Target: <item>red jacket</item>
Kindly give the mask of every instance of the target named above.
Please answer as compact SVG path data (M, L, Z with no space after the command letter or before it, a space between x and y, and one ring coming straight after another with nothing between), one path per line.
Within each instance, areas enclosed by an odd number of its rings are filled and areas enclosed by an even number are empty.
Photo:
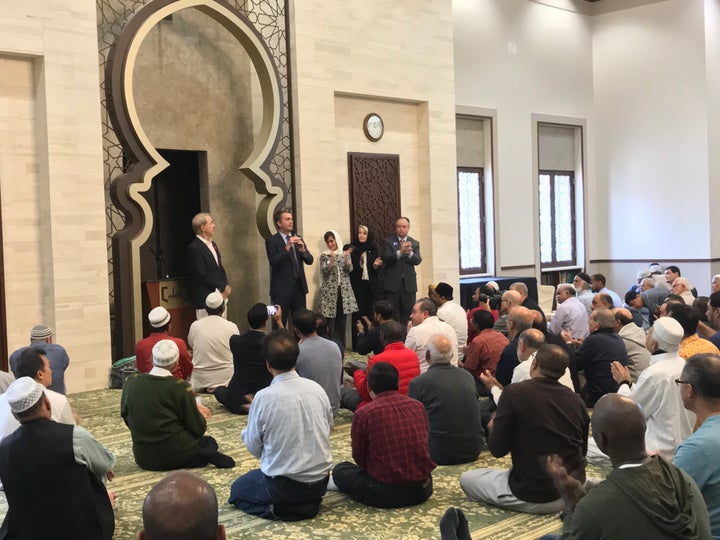
M375 363L380 362L387 362L391 364L398 370L399 376L399 393L403 395L407 395L410 381L420 374L419 360L415 351L406 347L403 342L395 342L387 345L382 353L372 356L368 361L367 367L366 371L356 370L353 375L356 389L358 393L363 400L357 407L362 407L371 401L366 375Z
M189 355L185 341L180 338L174 337L162 332L153 332L147 337L137 343L135 349L136 363L138 371L143 373L147 373L153 368L152 357L152 349L157 342L167 339L174 341L177 345L179 350L179 360L175 367L173 374L176 378L185 379L189 378L193 369L193 365Z

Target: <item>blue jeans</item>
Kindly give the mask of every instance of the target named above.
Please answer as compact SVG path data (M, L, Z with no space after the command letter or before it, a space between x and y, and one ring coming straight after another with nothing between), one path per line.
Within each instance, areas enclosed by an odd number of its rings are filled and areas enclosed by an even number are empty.
M316 482L308 483L299 482L283 476L271 477L267 476L257 468L236 479L231 488L229 503L249 514L266 519L280 519L284 521L296 521L315 517L319 510L321 499L326 492L328 477Z

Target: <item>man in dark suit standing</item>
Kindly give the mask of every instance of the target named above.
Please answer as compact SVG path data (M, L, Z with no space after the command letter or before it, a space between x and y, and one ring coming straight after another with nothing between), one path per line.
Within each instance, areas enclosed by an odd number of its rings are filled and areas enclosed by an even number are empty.
M207 315L205 301L208 295L218 290L226 301L231 292L231 288L227 281L227 276L222 264L221 257L217 245L212 240L215 230L215 224L211 216L207 213L199 213L192 220L192 227L197 237L187 246L186 257L187 267L191 277L190 287L189 288L191 300L196 309L196 317L201 318Z
M308 290L304 267L313 263L314 259L301 238L293 232L294 223L292 213L286 209L275 211L274 218L278 233L266 239L266 250L271 272L270 296L273 303L282 307L282 323L286 324L288 316L298 309L306 308L306 295Z
M419 242L408 236L410 225L409 219L401 216L396 222L396 235L390 236L384 239L381 255L383 262L383 284L385 296L397 309L399 320L402 324L406 324L416 300L417 284L415 266L420 264L422 260L420 253Z

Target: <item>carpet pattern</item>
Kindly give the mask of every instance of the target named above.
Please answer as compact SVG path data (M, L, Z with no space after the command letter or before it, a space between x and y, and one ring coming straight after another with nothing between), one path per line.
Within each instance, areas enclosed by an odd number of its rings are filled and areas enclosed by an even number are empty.
M230 485L239 475L259 466L258 460L249 454L241 441L240 432L246 425L247 417L230 414L209 395L204 400L212 412L206 433L218 439L221 451L232 456L237 462L235 469L221 470L211 466L196 470L216 489L220 510L220 522L226 526L229 539L254 538L281 539L418 539L439 538L438 522L448 506L461 507L468 519L473 539L528 540L561 530L561 524L557 516L534 516L507 511L469 501L462 492L457 479L463 471L480 467L508 468L510 464L509 458L495 459L485 450L475 463L455 466L440 466L433 472L434 492L431 498L420 506L392 510L376 509L360 505L339 492L330 492L324 497L320 513L315 519L296 523L271 522L244 514L227 503ZM134 462L130 434L119 414L121 391L108 389L71 395L70 402L79 415L80 423L116 455L117 461L114 469L116 477L109 487L119 496L115 510L116 524L115 539L132 539L141 527L141 509L143 500L149 489L166 474L141 470ZM352 413L342 410L336 419L331 441L335 462L351 460L350 431ZM608 471L589 467L588 475L604 477ZM0 497L0 517L4 518L7 504L3 493Z

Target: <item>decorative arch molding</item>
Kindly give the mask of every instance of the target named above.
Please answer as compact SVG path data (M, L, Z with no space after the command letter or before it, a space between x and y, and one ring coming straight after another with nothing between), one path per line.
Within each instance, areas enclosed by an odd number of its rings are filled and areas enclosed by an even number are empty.
M269 50L262 37L244 15L222 0L154 0L143 7L130 19L112 46L105 71L105 85L108 113L116 134L130 162L126 172L110 183L110 198L125 217L124 228L116 232L112 239L113 277L115 296L115 331L119 353L124 356L132 354L137 336L142 336L142 314L140 264L140 247L148 238L153 226L153 215L142 193L150 189L153 179L169 165L153 145L142 126L136 109L133 91L133 71L142 42L151 30L163 19L181 10L194 8L208 16L228 30L246 51L256 71L262 95L262 122L259 133L255 138L252 152L239 168L252 182L261 199L256 210L256 224L261 235L268 238L273 232L272 212L288 198L287 186L270 172L270 163L281 134L282 99L278 73Z

